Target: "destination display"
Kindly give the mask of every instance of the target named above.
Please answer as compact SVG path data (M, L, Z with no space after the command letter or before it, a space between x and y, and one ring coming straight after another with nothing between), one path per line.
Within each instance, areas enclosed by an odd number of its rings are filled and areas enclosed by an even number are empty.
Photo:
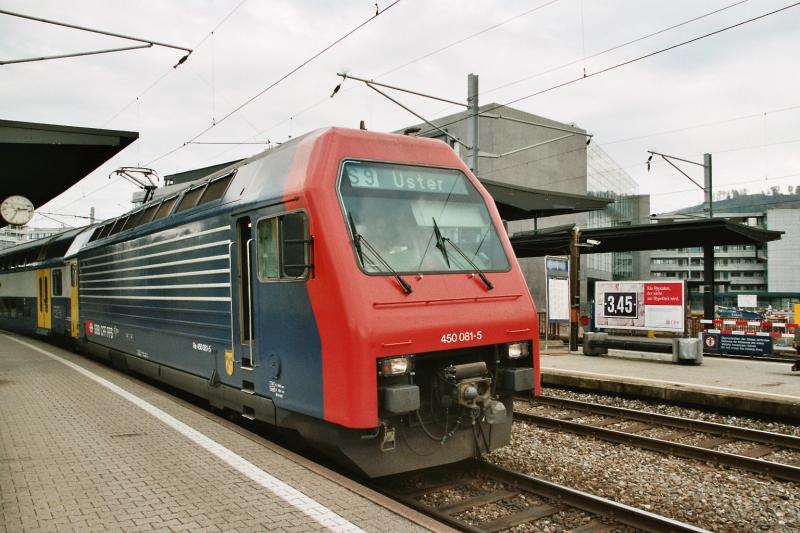
M702 338L704 352L737 355L768 356L772 354L773 344L771 337L767 336L715 333L703 333Z
M456 171L447 171L414 167L405 167L397 165L382 165L363 163L348 162L345 167L347 176L352 187L359 188L410 192L444 194L467 195L468 191L464 176Z
M683 332L685 323L684 281L633 281L603 282L597 281L595 285L595 308L596 326L600 329L620 329Z

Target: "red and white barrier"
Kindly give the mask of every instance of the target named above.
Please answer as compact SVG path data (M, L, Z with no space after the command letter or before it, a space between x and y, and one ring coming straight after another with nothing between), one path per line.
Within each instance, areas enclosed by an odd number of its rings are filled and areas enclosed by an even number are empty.
M798 323L788 323L764 321L750 321L744 320L722 319L709 320L703 319L699 321L704 324L725 325L752 326L761 327L784 328L798 328Z

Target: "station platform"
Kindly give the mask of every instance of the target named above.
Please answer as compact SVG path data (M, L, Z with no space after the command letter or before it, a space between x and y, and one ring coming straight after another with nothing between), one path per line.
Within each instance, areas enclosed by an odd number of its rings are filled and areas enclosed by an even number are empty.
M0 533L23 531L362 531L410 531L443 530L440 524L241 428L232 423L136 379L90 359L37 340L0 332Z
M791 363L709 357L704 357L702 365L679 365L671 362L671 354L658 354L611 349L607 356L587 356L580 353L570 353L565 350L551 350L541 355L542 385L559 386L699 405L762 416L775 417L800 422L800 372L791 372Z

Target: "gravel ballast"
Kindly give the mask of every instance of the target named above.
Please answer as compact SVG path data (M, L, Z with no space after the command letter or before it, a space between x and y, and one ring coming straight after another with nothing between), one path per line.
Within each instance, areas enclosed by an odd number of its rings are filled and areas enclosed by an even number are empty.
M510 445L486 456L488 460L504 467L546 479L714 531L772 531L787 532L800 530L800 484L773 480L765 476L665 455L625 445L618 445L590 438L546 429L515 421ZM558 390L547 388L542 392L547 395L703 420L795 435L800 435L800 428L791 425L712 413L650 402Z

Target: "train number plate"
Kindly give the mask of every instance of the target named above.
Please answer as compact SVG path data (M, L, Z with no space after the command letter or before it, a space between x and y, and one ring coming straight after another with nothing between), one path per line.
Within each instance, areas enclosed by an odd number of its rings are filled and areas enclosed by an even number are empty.
M481 330L474 331L472 330L466 331L444 333L441 338L441 342L444 344L449 344L461 342L479 341L483 339L483 334Z

